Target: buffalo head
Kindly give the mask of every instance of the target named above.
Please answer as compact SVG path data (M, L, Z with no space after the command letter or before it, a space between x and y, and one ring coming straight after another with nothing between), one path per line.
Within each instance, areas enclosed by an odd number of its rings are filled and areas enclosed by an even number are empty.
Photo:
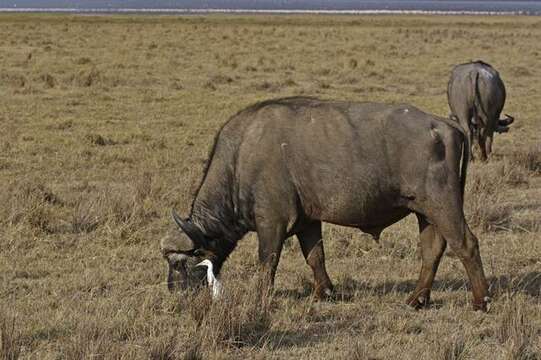
M206 240L204 235L198 227L189 219L181 219L173 209L172 213L173 219L181 232L174 236L169 234L161 240L161 251L164 258L168 264L168 269L167 284L170 291L172 291L179 287L184 290L196 288L205 285L205 281L212 288L215 295L219 289L220 285L214 274L213 261L213 257L212 252L208 251L205 247Z

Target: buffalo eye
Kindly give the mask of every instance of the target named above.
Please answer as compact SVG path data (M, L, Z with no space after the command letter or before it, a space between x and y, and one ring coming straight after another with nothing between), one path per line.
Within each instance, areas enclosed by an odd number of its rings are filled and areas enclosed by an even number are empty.
M197 257L199 257L203 255L203 251L200 249L196 249L195 251L194 249L193 255Z

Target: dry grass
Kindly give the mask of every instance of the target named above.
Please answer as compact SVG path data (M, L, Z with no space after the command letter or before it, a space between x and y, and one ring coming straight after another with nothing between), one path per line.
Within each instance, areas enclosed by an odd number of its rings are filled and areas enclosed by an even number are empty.
M0 287L0 323L3 358L84 359L92 358L163 359L310 358L397 359L539 359L541 355L541 173L539 103L541 23L537 17L299 16L106 16L10 15L0 15ZM220 302L210 303L207 294L170 295L165 288L165 270L157 242L170 225L169 210L173 206L186 213L199 181L213 136L224 121L242 107L264 98L304 94L328 98L409 103L445 117L448 113L445 91L450 67L472 59L483 59L498 68L509 90L506 111L517 118L509 134L496 136L494 156L488 164L473 163L467 184L466 215L480 240L483 259L494 297L491 315L472 313L465 275L459 260L445 256L438 274L431 309L415 312L402 305L409 292L413 290L420 265L416 248L418 227L411 217L385 231L379 244L356 230L325 225L324 232L329 273L337 288L336 301L316 302L311 296L311 275L293 238L285 246L273 294L266 292L257 275L256 239L252 233L245 238L224 267L223 280L228 292Z
M0 358L4 360L15 360L19 358L21 353L21 346L19 336L21 336L17 333L16 324L16 318L8 319L3 316L3 314L0 314Z
M515 153L513 157L513 161L523 168L532 173L536 175L541 175L541 144L538 143L531 146L525 150Z
M496 334L498 341L504 345L506 359L540 359L539 348L539 343L540 329L532 323L529 314L525 313L525 307L523 301L512 301L506 305L501 314L500 325Z
M191 337L195 339L193 346L199 349L215 349L221 347L238 348L260 346L264 345L271 327L271 306L273 302L273 294L260 276L256 275L253 280L239 286L229 288L219 301L213 302L209 292L201 292L188 296L182 300L182 306L187 308L195 325L192 329Z

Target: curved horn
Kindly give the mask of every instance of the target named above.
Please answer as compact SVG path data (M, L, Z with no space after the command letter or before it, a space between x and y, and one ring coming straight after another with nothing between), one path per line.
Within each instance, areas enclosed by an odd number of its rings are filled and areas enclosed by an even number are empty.
M514 122L514 117L511 116L507 114L505 114L505 118L503 119L499 119L498 122L498 126L508 126Z
M172 216L174 221L179 227L194 243L197 247L201 245L202 240L204 237L202 233L198 227L188 219L184 220L177 214L174 208L172 210Z
M184 220L179 217L181 216L179 216L174 208L172 208L171 212L173 219L175 222L180 228L184 230Z

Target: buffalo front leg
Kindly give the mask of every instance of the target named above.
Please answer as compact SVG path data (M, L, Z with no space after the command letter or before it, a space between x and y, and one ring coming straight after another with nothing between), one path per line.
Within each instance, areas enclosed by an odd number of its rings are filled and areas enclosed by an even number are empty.
M267 285L272 287L274 284L274 280L282 249L286 233L285 226L278 222L260 220L257 224L257 232L259 244L258 255L259 253L259 260L262 266L264 274L264 280L267 284Z
M315 285L314 284L315 293L318 298L324 298L332 295L333 286L325 268L325 259L323 243L322 239L321 222L318 221L310 224L300 232L297 235L306 263L309 265L313 272Z
M446 247L446 240L438 233L433 225L429 224L423 216L418 215L419 228L420 234L420 245L422 260L421 270L416 288L407 300L407 304L417 309L428 306L429 305L431 288L442 256Z

